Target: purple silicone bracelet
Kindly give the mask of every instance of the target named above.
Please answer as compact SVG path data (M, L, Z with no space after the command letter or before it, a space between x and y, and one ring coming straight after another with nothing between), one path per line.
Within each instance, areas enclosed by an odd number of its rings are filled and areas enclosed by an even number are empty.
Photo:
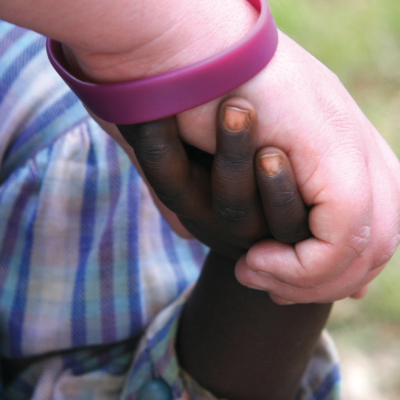
M126 82L107 84L97 84L81 81L76 78L68 72L61 44L53 40L47 39L47 50L49 58L54 68L73 91L93 114L106 121L118 124L130 124L141 123L155 120L179 113L208 102L229 92L250 79L263 69L271 59L276 51L278 40L278 32L268 5L267 0L247 0L259 11L260 15L255 25L242 39L232 46L218 53L199 62L150 77Z

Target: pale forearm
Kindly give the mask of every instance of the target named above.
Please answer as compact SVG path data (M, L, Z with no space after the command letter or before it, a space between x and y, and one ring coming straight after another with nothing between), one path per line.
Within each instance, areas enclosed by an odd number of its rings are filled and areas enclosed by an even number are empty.
M58 0L2 0L0 7L0 18L36 31L67 44L78 57L81 68L92 80L105 81L128 80L158 73L203 59L234 43L248 31L257 18L257 13L246 0L210 0L198 1L168 0L160 2L153 0L120 0L116 1L72 0L67 2Z

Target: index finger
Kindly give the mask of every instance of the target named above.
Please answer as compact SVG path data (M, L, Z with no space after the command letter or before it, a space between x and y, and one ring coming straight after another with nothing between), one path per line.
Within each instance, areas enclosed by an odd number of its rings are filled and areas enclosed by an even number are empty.
M251 237L255 241L265 237L270 237L259 199L254 172L254 158L256 150L257 136L257 113L253 106L245 99L234 97L223 102L219 109L217 124L217 146L213 164L212 177L214 212L219 223L224 230L240 237Z
M308 225L308 212L298 191L293 171L288 158L283 151L275 147L267 147L258 151L255 160L255 165L257 180L265 217L267 221L269 229L274 238L284 243L296 243L310 237L311 235Z

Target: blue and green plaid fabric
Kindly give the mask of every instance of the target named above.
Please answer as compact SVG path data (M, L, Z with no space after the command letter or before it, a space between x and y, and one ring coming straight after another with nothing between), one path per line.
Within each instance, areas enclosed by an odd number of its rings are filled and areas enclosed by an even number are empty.
M185 291L197 278L207 249L197 242L184 240L174 234L155 208L145 185L121 148L97 126L77 99L53 71L47 59L43 36L0 21L0 352L3 381L2 398L16 400L88 400L127 400L136 398L138 388L149 379L160 376L171 386L175 399L183 398L204 399L212 396L198 386L178 366L173 346L179 313L186 295ZM340 379L333 354L319 351L314 358L304 380L304 399L326 400L337 398L332 395Z

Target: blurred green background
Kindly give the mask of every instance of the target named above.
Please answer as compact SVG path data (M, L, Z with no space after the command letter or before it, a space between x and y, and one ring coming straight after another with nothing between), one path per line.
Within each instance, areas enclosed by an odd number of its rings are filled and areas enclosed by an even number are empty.
M400 0L270 0L270 5L279 28L335 72L367 116L388 142L400 158ZM348 299L336 303L329 324L329 329L338 346L343 366L344 383L343 400L400 400L400 252L397 252L387 267L373 283L369 292L365 299L358 301Z

